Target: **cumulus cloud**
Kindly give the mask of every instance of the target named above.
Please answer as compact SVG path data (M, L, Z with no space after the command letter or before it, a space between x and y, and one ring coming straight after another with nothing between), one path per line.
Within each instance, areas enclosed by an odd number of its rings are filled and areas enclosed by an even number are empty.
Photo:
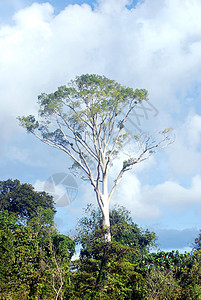
M139 220L155 220L159 219L164 216L164 207L171 210L177 214L182 214L187 207L201 206L200 200L201 190L201 176L197 175L192 179L191 186L187 188L176 182L172 181L167 181L161 184L156 185L152 186L148 185L143 185L136 176L137 175L131 173L126 175L118 189L116 193L114 198L113 203L118 203L128 208L132 213L135 219Z
M123 0L113 1L98 1L94 11L88 4L78 5L69 5L55 17L53 8L49 3L39 4L35 3L31 6L16 13L14 17L15 26L3 26L0 31L1 55L0 63L4 71L3 89L10 103L15 101L22 112L27 111L29 106L33 107L36 93L45 89L50 90L78 74L86 72L93 72L107 75L132 86L144 86L150 89L154 95L166 97L173 94L175 90L182 86L184 88L190 85L195 78L199 80L200 43L201 39L199 17L201 10L200 2L195 0L191 2L187 0L183 1L146 1L138 5L136 9L128 10L125 5L129 2ZM11 82L13 89L8 89Z
M125 175L125 176L117 190L113 198L113 199L112 203L113 205L117 203L122 206L126 207L127 209L131 211L133 217L137 220L153 220L157 219L161 217L161 212L159 206L154 202L156 201L147 200L147 199L143 197L142 192L143 188L141 183L138 178L133 174L129 173Z
M148 199L149 199L159 204L164 204L168 206L173 209L178 209L182 210L183 208L187 206L191 206L195 204L201 204L200 202L201 186L201 175L196 176L192 178L191 186L188 188L185 187L176 182L168 181L151 188L149 186L145 186L144 189L144 195L148 201Z

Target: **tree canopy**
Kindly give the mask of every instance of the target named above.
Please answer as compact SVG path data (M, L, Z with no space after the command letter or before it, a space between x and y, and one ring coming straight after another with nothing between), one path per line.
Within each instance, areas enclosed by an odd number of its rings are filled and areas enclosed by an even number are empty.
M139 250L140 253L147 253L150 249L155 247L156 237L155 233L151 232L147 229L138 228L140 227L135 223L134 223L129 211L125 207L119 206L114 206L110 211L109 216L110 214L111 230L112 240L125 246L129 246L131 248ZM91 243L95 243L95 241L99 239L103 239L104 228L102 226L102 220L103 218L100 209L95 209L90 203L85 210L84 216L79 220L78 225L76 230L77 234L77 241L82 245L83 249L90 247Z
M7 210L9 213L14 215L20 219L25 219L29 220L32 218L37 216L39 208L45 209L49 209L52 213L52 219L56 211L54 204L53 197L45 192L39 192L35 191L33 186L30 184L21 184L19 180L13 180L9 179L5 181L0 181L0 210Z

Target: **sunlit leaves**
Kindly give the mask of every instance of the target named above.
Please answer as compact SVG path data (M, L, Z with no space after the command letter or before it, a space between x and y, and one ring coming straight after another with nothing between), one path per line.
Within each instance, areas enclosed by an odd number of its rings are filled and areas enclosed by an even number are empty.
M49 94L43 93L38 97L38 102L40 106L39 113L40 117L45 118L46 122L45 127L46 133L44 138L55 136L55 141L58 136L58 141L60 141L60 136L52 132L52 126L59 124L69 130L67 124L78 131L90 130L89 126L94 126L94 122L98 122L104 124L105 129L111 122L111 118L115 118L117 114L121 113L124 107L134 105L139 101L146 100L148 95L147 91L143 89L142 90L123 87L118 83L103 76L92 74L83 74L85 75L78 76L67 85L59 87L57 91ZM36 120L34 116L29 116L27 117L19 117L20 125L26 128L30 132L34 133L37 128L43 133L44 129L41 123L42 120ZM92 135L91 129L89 133ZM119 124L118 126L123 126Z
M33 132L34 130L39 128L39 123L35 118L33 115L30 115L26 117L18 117L18 119L20 123L21 126L27 129L28 132Z
M123 164L123 169L129 168L131 166L135 163L136 159L137 158L129 158L129 159L124 161Z

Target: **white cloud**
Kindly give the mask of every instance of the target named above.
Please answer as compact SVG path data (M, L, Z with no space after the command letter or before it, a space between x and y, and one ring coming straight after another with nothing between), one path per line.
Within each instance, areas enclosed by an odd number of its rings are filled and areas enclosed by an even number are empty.
M169 148L167 152L169 157L169 161L174 172L176 174L192 175L196 173L200 172L201 164L201 154L200 150L201 136L201 116L195 113L190 112L187 117L184 123L179 126L176 130L176 139L174 144Z
M21 28L23 31L26 30L32 30L36 29L39 31L43 32L44 30L48 30L48 22L50 22L51 21L54 10L52 6L48 3L41 4L35 3L33 3L32 6L20 10L14 15L13 19L16 23L19 29Z
M131 174L126 174L113 199L113 204L118 203L123 206L127 207L132 213L135 219L140 220L155 220L160 219L163 215L163 208L165 207L171 209L174 213L178 214L182 214L187 207L192 207L196 205L201 208L200 196L201 194L201 176L197 175L192 179L191 186L187 188L178 183L171 181L167 181L163 183L154 186L146 185L142 185L138 178L134 174L130 173Z
M196 175L198 176L193 177L191 185L189 188L187 188L183 186L178 183L170 181L167 181L154 187L146 186L144 188L143 193L146 200L150 199L151 202L151 200L160 205L160 204L164 204L169 207L173 209L178 209L181 211L187 206L191 206L196 204L200 204L201 205L200 199L201 191L201 175Z
M188 139L189 143L194 147L200 146L201 140L201 116L197 114L193 114L188 117L186 127L187 127Z
M59 85L79 74L87 72L93 72L107 75L134 87L147 87L151 92L151 97L155 96L158 107L165 105L164 99L175 100L174 93L176 89L189 87L194 80L200 80L200 44L201 38L199 16L201 12L201 6L199 0L189 1L146 1L132 10L125 8L126 1L121 0L99 1L94 11L89 5L70 5L57 16L53 16L53 8L49 3L39 4L35 3L31 6L16 13L14 17L15 25L2 27L0 31L0 40L1 48L0 65L4 75L1 87L1 92L4 100L5 112L11 111L12 115L17 112L27 112L34 109L37 93L53 90Z
M138 178L134 174L130 173L129 173L125 175L114 196L112 202L113 205L117 203L122 206L126 207L129 211L130 210L134 218L138 220L152 220L157 219L161 217L161 212L159 207L155 202L148 199L144 198L142 193L143 189L142 185Z

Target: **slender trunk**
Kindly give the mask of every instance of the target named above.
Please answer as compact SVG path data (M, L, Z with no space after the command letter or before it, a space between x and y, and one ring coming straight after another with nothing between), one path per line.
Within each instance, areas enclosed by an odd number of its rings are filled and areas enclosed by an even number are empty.
M103 174L103 182L102 189L102 193L103 211L102 209L103 217L103 228L105 231L104 237L105 241L110 242L111 240L110 224L109 211L109 204L108 189L108 175L106 171L104 171ZM104 168L105 170L105 167Z
M110 223L109 214L109 204L105 203L105 205L102 212L103 214L103 228L105 231L105 236L104 234L105 241L109 241L107 242L111 241Z
M98 183L95 190L96 191L97 201L101 210L103 218L103 222L102 224L104 231L105 231L104 236L105 241L110 242L111 240L110 224L109 211L109 203L110 203L109 199L108 190L108 183L107 181L108 175L106 171L102 174L103 181L102 179L102 186L101 190L103 191L100 191ZM105 166L104 169L106 168Z

